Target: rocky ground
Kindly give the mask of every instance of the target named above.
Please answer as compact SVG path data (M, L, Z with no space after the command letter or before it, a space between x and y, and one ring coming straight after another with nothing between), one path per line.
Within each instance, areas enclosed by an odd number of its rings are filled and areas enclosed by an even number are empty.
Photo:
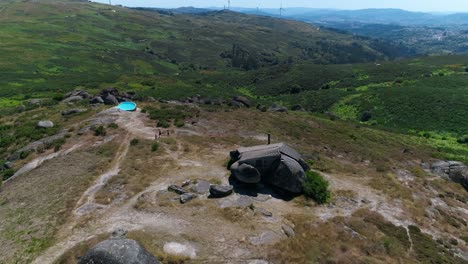
M193 120L188 120L183 128L171 128L158 139L158 150L151 151L158 130L143 112L122 112L112 108L80 122L73 131L73 135L60 151L38 155L32 158L2 188L0 195L0 215L7 217L0 223L1 243L0 263L9 263L13 260L22 263L75 263L88 249L114 232L125 232L127 237L137 240L149 251L165 263L303 263L304 259L291 257L296 252L288 246L321 237L322 233L309 234L302 228L308 224L325 229L331 222L340 225L328 234L332 238L338 230L343 230L344 237L350 236L349 250L341 248L339 253L334 252L335 261L343 262L366 258L353 245L353 239L374 241L378 239L365 234L346 221L354 219L366 212L376 212L382 217L381 221L395 227L401 227L408 236L409 247L402 250L404 256L393 257L387 251L367 254L385 262L411 261L417 259L419 253L413 244L411 226L419 226L421 232L441 241L452 241L446 252L457 255L460 263L468 259L466 242L468 211L466 191L458 184L449 182L427 168L415 171L397 168L387 189L395 188L393 195L385 190L386 179L377 180L370 170L367 160L355 164L336 152L334 158L344 166L353 168L354 174L347 169L324 171L334 194L331 204L319 206L301 197L286 200L267 186L260 185L254 190L235 185L232 195L228 192L213 199L213 186L227 186L231 184L226 164L229 151L241 146L266 143L261 124L255 129L241 123L240 119L253 115L247 110L235 110L239 120L228 120L225 113L206 113ZM91 129L98 125L115 124L119 125L104 136L94 136ZM322 125L311 121L308 125L314 129ZM312 250L297 248L297 255ZM300 139L292 139L296 145L301 144ZM283 248L292 252L278 254ZM35 245L28 241L41 240ZM23 256L32 248L32 254Z

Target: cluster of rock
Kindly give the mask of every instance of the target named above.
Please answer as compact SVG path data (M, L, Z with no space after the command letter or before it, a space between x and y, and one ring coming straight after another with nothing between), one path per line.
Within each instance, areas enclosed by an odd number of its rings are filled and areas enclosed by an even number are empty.
M244 148L240 148L230 153L231 159L231 164L230 169L233 176L240 182L250 184L256 184L262 182L293 194L297 194L302 193L305 176L305 171L311 170L299 153L284 143L278 143L280 144L264 145Z
M65 99L61 102L69 103L70 102L74 102L81 101L87 99L89 99L91 96L88 92L80 90L75 90L73 91L68 93L64 95Z
M174 193L178 194L180 203L184 204L200 196L201 195L205 195L209 194L209 198L220 198L225 197L229 195L233 192L233 186L227 185L213 185L206 181L202 180L197 180L195 181L188 181L183 183L182 186L174 185L170 185L167 190Z
M91 104L98 104L115 105L121 102L126 102L131 100L135 94L134 92L121 93L116 89L112 87L110 87L103 90L97 95L93 97L90 101Z
M110 87L101 91L98 95L94 96L90 95L88 92L81 90L75 90L64 95L65 99L61 102L68 103L73 103L85 100L89 100L90 104L98 104L115 105L121 102L129 101L133 99L136 93L132 92L123 92L125 93L119 92L116 88ZM66 115L68 114L63 114Z
M439 161L431 164L430 168L432 172L441 176L449 179L460 184L468 191L468 167L461 162L455 161Z
M220 106L223 105L240 108L246 107L248 108L253 106L253 103L247 98L243 96L235 96L228 100L224 99L213 99L199 95L187 97L178 101L181 103L203 105L216 105ZM256 108L263 112L279 112L283 113L288 112L288 108L277 104L274 104L269 107L262 105L257 105ZM301 105L297 104L290 109L293 111L305 111Z
M201 95L194 95L196 96L192 96L181 99L179 102L188 104L209 105L219 105L217 106L225 105L233 107L238 107L240 108L245 107L249 108L252 105L250 100L247 98L243 96L235 96L233 97L229 100L219 98L215 99L210 98L206 97L202 97Z
M121 102L131 101L134 96L135 96L135 92L129 92L121 93L115 88L110 87L105 89L101 91L101 93L92 98L90 101L91 104L98 104L115 105Z

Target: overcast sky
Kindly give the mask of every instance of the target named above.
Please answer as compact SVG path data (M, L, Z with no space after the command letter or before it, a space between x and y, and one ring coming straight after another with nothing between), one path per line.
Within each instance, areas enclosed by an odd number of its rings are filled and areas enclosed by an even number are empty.
M250 7L254 8L258 6L261 8L279 8L282 1L283 7L299 7L322 8L352 9L375 8L399 8L412 11L450 12L468 12L468 0L379 0L231 0L231 6L240 7ZM227 4L227 0L111 0L113 4L120 4L125 6L154 7L158 7L169 8L185 6L206 7L222 7ZM93 0L97 2L109 3L109 0Z

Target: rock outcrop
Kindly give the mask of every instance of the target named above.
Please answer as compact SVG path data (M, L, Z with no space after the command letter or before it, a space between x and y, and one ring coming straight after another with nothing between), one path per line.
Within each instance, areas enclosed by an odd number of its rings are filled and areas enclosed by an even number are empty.
M468 167L461 162L455 161L440 161L433 163L430 167L432 172L449 179L460 184L468 191Z
M240 182L251 184L262 182L267 183L279 189L298 194L302 192L305 175L305 172L310 169L299 153L284 143L277 144L257 146L239 149L230 153L231 159L231 165L230 169L233 176Z
M90 250L79 260L78 264L96 264L100 263L104 264L159 264L160 262L135 240L115 238L103 241L98 244Z

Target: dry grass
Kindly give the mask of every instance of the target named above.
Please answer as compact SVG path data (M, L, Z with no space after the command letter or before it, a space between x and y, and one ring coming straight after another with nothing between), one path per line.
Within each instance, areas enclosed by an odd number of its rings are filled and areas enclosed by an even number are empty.
M81 195L108 163L108 158L99 155L99 148L87 150L74 152L68 155L45 162L42 166L29 173L20 176L4 186L0 196L0 200L9 201L0 207L0 215L3 220L0 224L0 241L3 247L0 253L0 260L6 263L28 263L36 256L53 243L55 233L66 221Z
M144 190L153 182L169 173L169 168L174 165L174 161L167 157L162 149L155 152L151 152L151 145L153 141L149 140L140 140L138 146L130 146L130 148L126 159L122 162L119 174L115 176L97 193L96 198L100 203L107 204L111 203L117 197L125 196L126 197L132 197ZM171 144L171 148L173 146L177 147L177 144ZM174 142L176 141L169 140L169 142Z
M412 260L405 257L409 244L408 240L404 237L406 230L396 227L389 223L384 221L382 217L370 211L361 210L357 212L351 217L346 219L339 217L330 220L326 222L322 222L303 216L291 216L295 225L296 237L285 241L269 248L267 252L268 258L276 263L392 263L400 263Z

